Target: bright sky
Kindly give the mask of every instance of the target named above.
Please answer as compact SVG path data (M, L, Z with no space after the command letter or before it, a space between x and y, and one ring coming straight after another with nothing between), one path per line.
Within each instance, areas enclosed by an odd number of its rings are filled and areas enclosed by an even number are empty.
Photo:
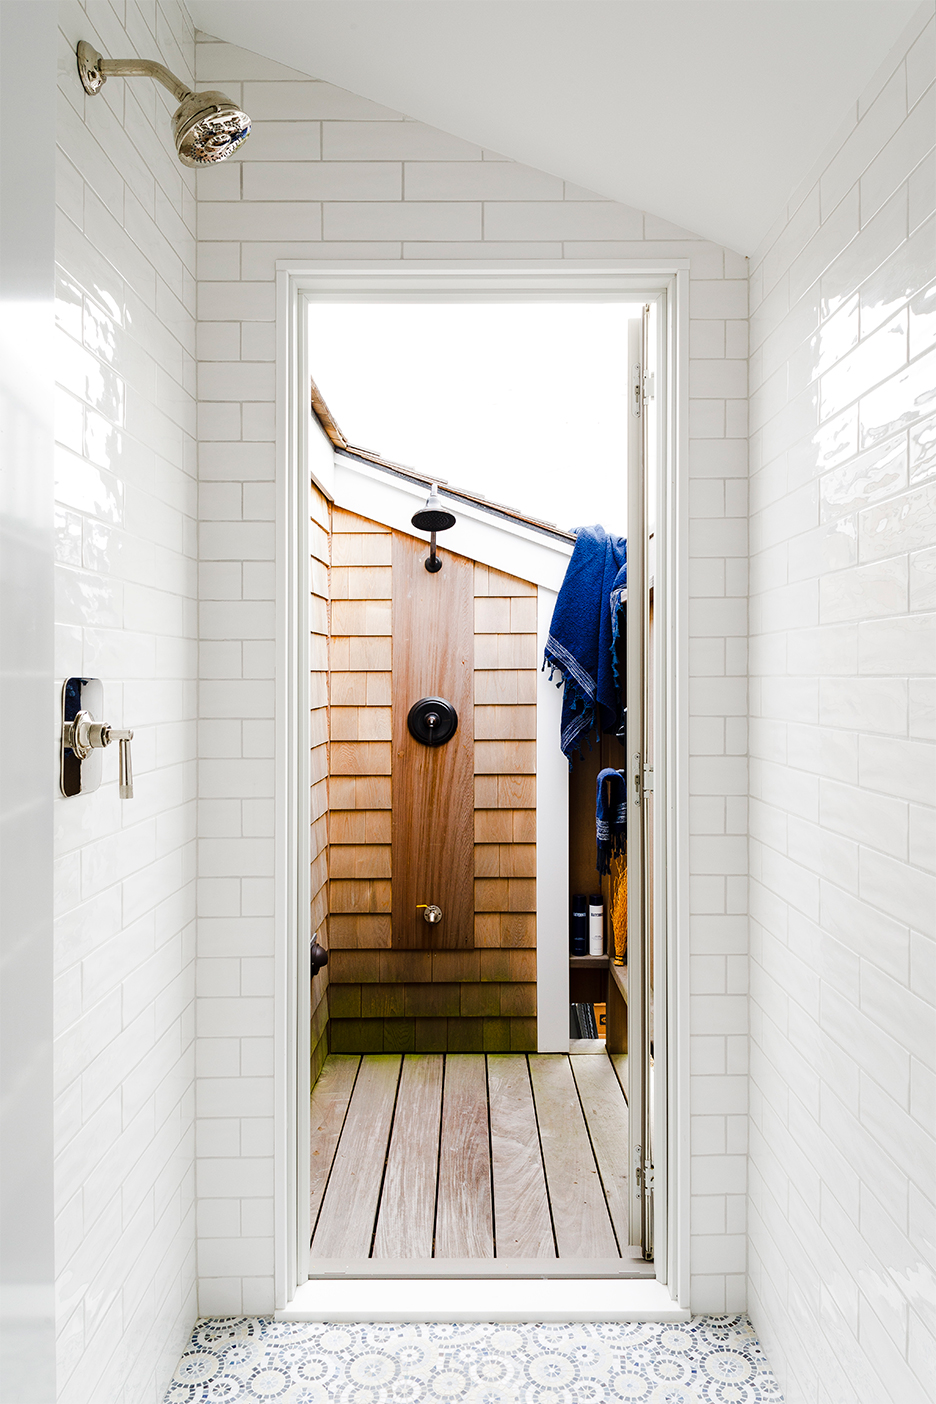
M310 371L338 425L351 443L566 529L595 522L626 535L627 319L638 310L619 303L315 303L310 304Z

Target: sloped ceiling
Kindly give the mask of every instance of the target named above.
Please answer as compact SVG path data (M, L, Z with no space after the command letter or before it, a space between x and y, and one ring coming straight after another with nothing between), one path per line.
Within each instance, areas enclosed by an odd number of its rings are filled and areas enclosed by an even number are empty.
M917 0L582 0L189 0L190 13L203 31L355 92L417 119L691 230L745 254L751 255L918 8Z

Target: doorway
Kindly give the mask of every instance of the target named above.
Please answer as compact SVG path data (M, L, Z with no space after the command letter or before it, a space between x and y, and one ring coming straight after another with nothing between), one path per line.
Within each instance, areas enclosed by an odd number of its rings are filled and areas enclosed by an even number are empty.
M638 1160L626 1143L627 1099L633 1100L634 1067L640 1067L640 1113L648 1129L655 1122L665 1142L674 1109L658 1096L671 1074L657 1028L651 1069L648 1060L654 1006L661 1000L653 978L672 972L665 951L675 932L655 930L642 960L640 1006L635 1018L628 1008L629 1054L625 1061L532 1052L349 1053L338 1056L316 1088L326 1112L316 1120L329 1170L321 1179L318 1209L303 1225L309 1274L329 1279L340 1269L345 1276L380 1274L410 1277L437 1272L478 1277L480 1272L529 1274L531 1258L540 1276L548 1258L550 1275L605 1276L652 1272L658 1280L676 1287L679 1267L670 1254L652 1264L653 1232L666 1253L666 1184L660 1181L661 1156L640 1122ZM662 453L665 439L648 432L647 423L662 403L657 391L667 368L665 338L650 330L661 325L675 333L676 278L668 288L654 290L643 322L640 366L621 356L624 375L637 374L635 429L641 452ZM455 1182L446 1177L446 1165L467 1163L486 1193L471 1195L473 1231L484 1241L471 1254L453 1251L465 1241L465 1223L453 1218ZM591 1175L600 1191L600 1210L579 1233L563 1207L563 1187L575 1178ZM427 1184L413 1233L419 1252L400 1235L398 1182ZM493 293L468 275L439 277L431 295L506 296L502 282ZM634 288L619 276L617 288L596 293L597 279L580 275L565 295L634 302ZM640 744L639 785L625 760L635 810L643 802L651 832L657 829L645 792L653 780L645 746ZM399 295L399 283L370 274L370 287L350 278L337 293ZM365 1206L341 1224L328 1205L351 1204L348 1186L366 1181ZM655 896L660 874L648 871L636 884L633 911L647 913L646 888ZM565 911L560 917L563 998L568 1011L569 969ZM509 1190L509 1165L526 1167L524 1210ZM523 293L548 299L558 293L545 277L537 288L520 277ZM301 1181L301 1113L296 1122L297 1190ZM629 1006L634 996L634 967L630 960L625 990ZM308 370L309 347L298 336L301 368ZM374 1164L368 1177L360 1174L364 1147ZM297 479L312 455L295 452ZM294 1257L297 1281L302 1273L303 1243ZM295 1012L297 1043L303 1015L300 995ZM310 1208L315 1206L317 1165L312 1174ZM335 478L320 470L325 489L334 489ZM568 852L566 848L563 898L568 897ZM628 949L635 952L634 922L629 923ZM648 479L650 495L659 494L661 482ZM647 370L647 356L657 357L656 371ZM301 290L313 301L321 287ZM424 296L427 284L410 274ZM581 1124L569 1116L576 1104ZM553 950L552 971L560 969ZM616 1211L628 1199L627 1212Z

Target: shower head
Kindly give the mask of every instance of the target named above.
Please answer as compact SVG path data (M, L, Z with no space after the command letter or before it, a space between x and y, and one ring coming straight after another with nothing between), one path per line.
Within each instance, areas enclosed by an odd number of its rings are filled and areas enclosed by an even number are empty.
M438 496L436 484L432 484L430 494L424 507L416 512L411 519L412 525L422 531L438 532L451 528L456 522L456 516L446 509Z
M410 523L420 531L430 531L430 554L425 563L425 569L431 573L439 572L443 563L437 554L436 545L436 533L450 528L456 523L456 516L444 507L438 495L436 484L431 484L430 493L425 505L412 516Z
M191 168L209 165L226 159L246 140L251 128L250 118L228 97L220 91L192 92L161 63L145 60L106 60L87 41L80 41L77 50L78 70L84 91L92 96L100 92L108 76L149 76L162 83L181 104L172 118L175 144L180 161Z
M220 91L208 91L191 94L183 101L173 117L173 130L177 152L181 163L194 167L212 164L226 159L245 141L251 130L250 119L234 102Z

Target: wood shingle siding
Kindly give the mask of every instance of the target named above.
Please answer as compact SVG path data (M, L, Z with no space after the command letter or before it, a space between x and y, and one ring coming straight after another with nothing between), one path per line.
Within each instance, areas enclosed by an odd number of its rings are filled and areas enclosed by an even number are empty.
M310 485L310 598L309 602L310 654L310 782L311 791L310 872L310 933L318 932L321 943L327 947L331 944L328 915L328 641L329 624L328 613L331 522L330 504L314 485ZM311 1076L314 1084L328 1051L326 1027L328 1016L328 967L324 967L311 983Z
M466 562L440 546L445 563L439 576L422 572L426 543L345 511L333 509L331 549L329 867L330 1039L335 1052L518 1052L536 1048L536 1029L536 586L491 568ZM399 945L400 913L392 920L393 909L428 899L397 890L407 863L394 855L394 835L404 853L414 821L392 807L399 792L396 751L424 759L433 753L407 745L406 712L417 694L450 696L457 681L439 682L449 664L446 654L469 657L469 685L460 701L451 696L459 712L459 740L468 743L466 775L458 790L468 795L468 816L458 824L468 855L464 904L471 919L459 946L439 949L438 932L426 927L432 949L404 949ZM401 675L400 628L438 652L422 677ZM393 572L412 556L419 616L407 623L395 602L400 588ZM465 639L447 616L455 608L456 575L466 568ZM452 813L451 797L429 817ZM429 607L442 609L437 620L427 617Z

